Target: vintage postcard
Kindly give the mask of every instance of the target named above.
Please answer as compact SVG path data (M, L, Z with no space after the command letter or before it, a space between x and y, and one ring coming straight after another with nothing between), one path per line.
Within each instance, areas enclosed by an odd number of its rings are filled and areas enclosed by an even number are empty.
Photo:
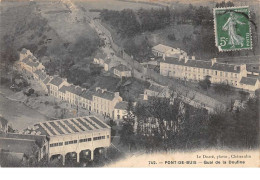
M0 43L1 41L0 73L0 167L160 167L260 167L259 133L260 59L259 22L260 14L258 1L186 0L1 0Z

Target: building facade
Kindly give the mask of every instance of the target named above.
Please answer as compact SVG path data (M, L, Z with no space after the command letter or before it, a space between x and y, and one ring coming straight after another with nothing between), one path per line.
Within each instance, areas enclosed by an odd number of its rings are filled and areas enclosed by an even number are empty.
M113 71L115 75L121 78L124 77L130 77L132 76L131 71L128 67L122 64L119 65L114 67L114 71Z
M105 90L107 89L102 89L98 87L97 86L96 91L93 95L92 105L94 113L95 112L112 118L114 117L113 112L114 114L114 108L117 103L121 101L122 101L122 99L119 95L119 92L112 92Z
M42 135L46 135L49 139L48 144L49 148L48 153L48 157L50 161L61 156L65 165L65 161L70 158L75 158L79 163L81 159L93 160L95 152L100 149L109 148L111 141L111 128L106 124L99 119L94 116L84 116L86 117L81 117L65 119L49 121L38 123L34 125L34 128L37 133Z
M232 64L218 63L216 59L211 59L211 61L194 60L187 57L181 58L182 57L177 58L167 57L164 60L160 62L160 74L164 76L174 77L179 79L191 81L199 81L205 79L205 77L209 77L211 82L216 84L219 83L225 83L237 88L242 88L241 81L242 77L247 77L246 65L244 64L236 65L238 64Z

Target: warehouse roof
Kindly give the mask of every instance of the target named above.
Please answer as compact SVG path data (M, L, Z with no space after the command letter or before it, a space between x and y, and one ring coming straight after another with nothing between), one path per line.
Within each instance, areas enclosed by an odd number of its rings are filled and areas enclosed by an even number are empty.
M110 126L109 126L99 119L93 116L84 116L86 117L81 117L65 119L49 121L38 123L34 125L35 131L43 135L52 136L56 136L69 134L76 133L80 133L88 131L92 131L97 130L110 128Z

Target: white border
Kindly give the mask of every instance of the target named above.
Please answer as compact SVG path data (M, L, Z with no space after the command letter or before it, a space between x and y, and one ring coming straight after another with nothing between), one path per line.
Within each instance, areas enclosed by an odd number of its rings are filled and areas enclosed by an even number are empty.
M216 15L215 12L217 10L224 10L233 9L248 8L248 14L249 20L252 18L250 16L250 11L249 6L237 6L235 7L229 7L213 8L214 27L215 40L215 44L219 51L220 52L236 51L243 50L252 50L253 48L252 34L251 29L251 25L250 21L249 22L249 32L250 36L251 46L250 48L244 48L228 49L222 49L222 48L218 46L217 29Z

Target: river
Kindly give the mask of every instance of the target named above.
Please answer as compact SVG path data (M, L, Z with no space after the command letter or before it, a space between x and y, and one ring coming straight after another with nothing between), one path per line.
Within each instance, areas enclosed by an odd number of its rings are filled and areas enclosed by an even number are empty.
M8 120L8 122L12 125L13 129L22 130L38 122L44 121L48 120L48 118L37 111L27 106L21 102L14 101L7 98L5 97L7 97L13 93L12 91L8 89L1 86L0 87L0 113L4 118Z

